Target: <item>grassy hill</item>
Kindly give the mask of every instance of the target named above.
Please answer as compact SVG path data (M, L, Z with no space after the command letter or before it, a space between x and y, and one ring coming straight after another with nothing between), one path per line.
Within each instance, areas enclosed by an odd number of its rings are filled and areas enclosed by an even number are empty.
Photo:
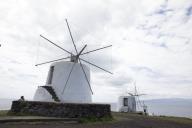
M8 123L0 123L0 127L13 128L33 128L37 127L42 128L56 128L54 127L61 128L192 128L192 119L186 118L177 117L159 116L147 116L135 114L125 113L120 113L114 112L112 113L114 120L97 122L93 122L79 123L71 124L66 122L58 121L53 121L29 122L31 121L25 122L18 122L12 123L14 122ZM4 118L13 118L11 117L6 117L6 112L8 111L0 111L0 120ZM21 117L24 118L26 117ZM34 117L37 118L39 117Z

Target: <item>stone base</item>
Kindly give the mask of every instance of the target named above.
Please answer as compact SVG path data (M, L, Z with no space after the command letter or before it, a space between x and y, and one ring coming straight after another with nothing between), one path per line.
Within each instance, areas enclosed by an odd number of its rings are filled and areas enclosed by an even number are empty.
M23 115L42 116L54 117L73 118L81 118L94 117L98 118L107 117L111 117L110 105L108 104L86 104L66 103L48 102L30 101L14 101L12 102L12 106L10 112L10 113L18 115Z

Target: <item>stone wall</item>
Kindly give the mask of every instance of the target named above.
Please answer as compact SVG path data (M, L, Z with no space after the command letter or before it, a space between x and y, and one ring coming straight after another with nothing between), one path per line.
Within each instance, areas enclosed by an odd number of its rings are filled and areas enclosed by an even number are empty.
M14 114L25 115L47 116L54 117L76 118L89 117L94 117L98 118L107 117L111 117L110 105L108 104L85 104L67 103L48 102L29 101L14 101L12 102L12 106L10 112L10 113Z

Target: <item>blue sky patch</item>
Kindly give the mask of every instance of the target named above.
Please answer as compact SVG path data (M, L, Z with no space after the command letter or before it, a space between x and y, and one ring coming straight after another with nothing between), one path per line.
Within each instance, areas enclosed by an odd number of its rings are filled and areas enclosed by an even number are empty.
M191 16L192 14L192 6L190 6L190 7L186 9L186 14L187 16Z

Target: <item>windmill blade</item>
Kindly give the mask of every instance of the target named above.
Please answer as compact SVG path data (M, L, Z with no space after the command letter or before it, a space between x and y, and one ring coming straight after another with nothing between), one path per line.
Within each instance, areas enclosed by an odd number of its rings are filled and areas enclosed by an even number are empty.
M147 94L137 94L137 96L142 96Z
M74 41L70 28L68 23L67 18L66 20L65 18L66 22L70 35L71 39L75 49L76 53L77 55L78 53L77 48Z
M73 64L68 76L67 80L63 89L62 94L63 94L67 86L67 84L69 80L73 70L76 63Z
M135 91L135 96L139 96L138 97L143 95L147 95L145 94L140 93L142 94L140 94L138 93L136 85L136 81L134 81Z
M113 73L102 68L92 63L85 60L81 58L78 58L81 60L87 63L100 69L111 74L113 74Z
M84 74L86 80L89 86L91 92L93 95L93 92L90 84L86 74L82 64L80 59L79 58L80 65Z
M147 106L146 105L143 99L142 105L143 103L143 107Z
M57 59L50 61L45 62L37 64L34 66L38 66L46 64L57 61L66 59L70 58L70 56L68 57Z
M74 55L72 53L66 50L53 42L47 38L41 35L39 36L41 37L49 42L59 48L68 53Z
M135 97L136 102L136 106L138 110L139 108L139 101L137 97Z
M77 56L79 57L80 55L87 46L86 44L78 54Z
M138 94L136 86L136 81L134 81L135 91L135 95L139 95Z
M140 105L142 108L142 104L139 97L137 97Z
M135 96L133 94L128 92L128 94L131 96Z
M140 105L138 100L135 96L136 104L137 109L139 109L139 105Z
M107 48L112 46L113 45L109 45L107 46L93 50L80 54L81 55L87 54L93 52Z

